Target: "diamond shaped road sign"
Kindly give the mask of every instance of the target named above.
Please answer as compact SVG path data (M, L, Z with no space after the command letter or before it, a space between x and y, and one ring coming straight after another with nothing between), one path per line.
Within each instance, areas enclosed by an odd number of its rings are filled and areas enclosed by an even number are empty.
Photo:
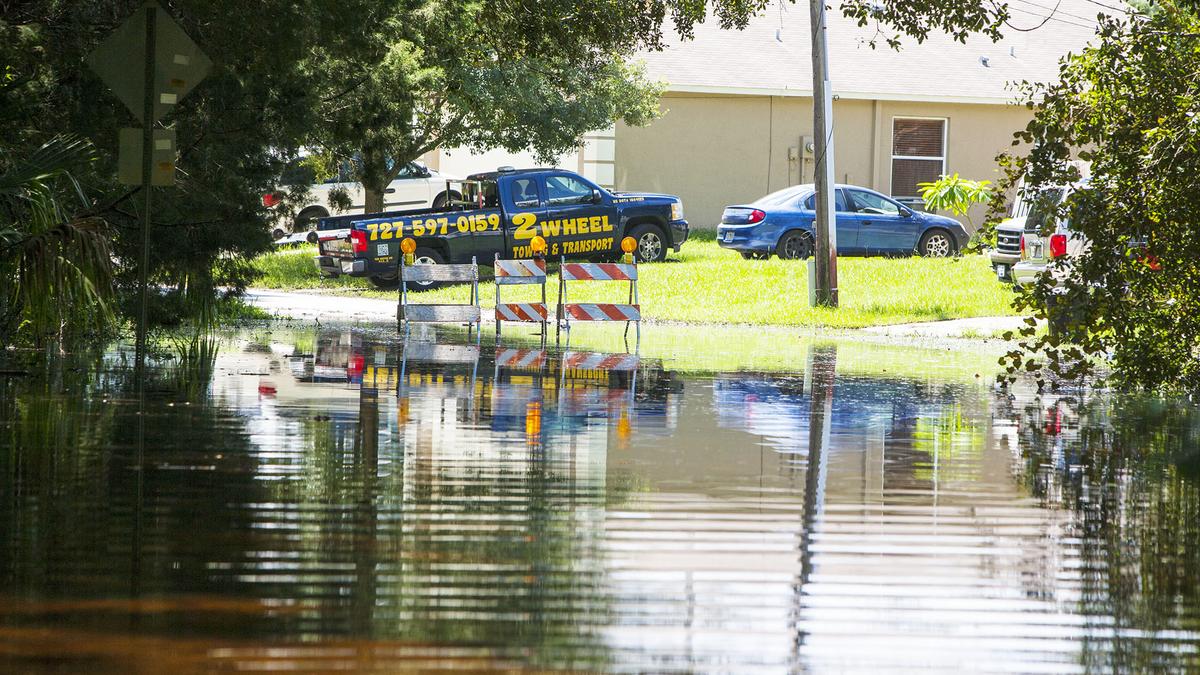
M144 10L136 12L126 20L88 56L87 63L113 91L132 113L144 124L154 123L169 111L205 77L211 65L211 61L168 14L152 1L145 6L155 9L155 47L153 56L155 68L154 115L152 120L143 120L144 62L146 54L146 26Z

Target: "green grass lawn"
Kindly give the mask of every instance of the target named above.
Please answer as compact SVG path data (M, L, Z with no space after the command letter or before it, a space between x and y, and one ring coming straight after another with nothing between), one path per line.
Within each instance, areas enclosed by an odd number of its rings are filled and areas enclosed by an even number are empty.
M718 248L710 233L700 233L695 239L684 244L681 254L672 254L665 263L640 266L639 296L644 318L660 321L852 328L875 325L1013 314L1011 289L997 281L986 259L978 254L952 259L896 258L843 258L838 261L840 309L811 308L807 302L807 263L774 258L768 261L745 261L736 253ZM392 298L396 294L376 291L364 279L321 280L312 263L313 246L264 254L255 264L264 276L255 284L260 287L301 290L322 289ZM627 283L571 283L568 297L572 301L624 302ZM453 287L415 294L413 300L420 302L464 302L466 288ZM507 301L533 300L536 287L505 287L502 297ZM481 282L481 302L485 308L494 302L494 285ZM557 293L557 277L553 274L547 296L553 304Z

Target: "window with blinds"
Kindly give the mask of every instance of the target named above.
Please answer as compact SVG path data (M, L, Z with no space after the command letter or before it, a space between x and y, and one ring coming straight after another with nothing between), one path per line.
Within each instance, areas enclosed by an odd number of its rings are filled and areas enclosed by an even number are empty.
M893 118L891 195L898 198L919 198L918 183L936 181L945 171L945 137L946 119Z

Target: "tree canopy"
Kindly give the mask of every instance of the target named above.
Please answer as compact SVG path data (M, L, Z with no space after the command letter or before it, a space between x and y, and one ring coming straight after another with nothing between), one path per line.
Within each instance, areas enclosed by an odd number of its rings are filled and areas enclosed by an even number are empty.
M1011 369L1035 371L1045 366L1053 376L1070 377L1095 372L1098 366L1111 364L1116 384L1134 388L1200 390L1200 248L1200 182L1200 74L1200 19L1193 5L1160 3L1154 13L1102 19L1096 38L1086 50L1063 60L1060 83L1026 88L1034 118L1017 139L1033 146L1027 157L1009 157L1010 179L1022 174L1029 194L1045 196L1047 188L1077 183L1082 178L1076 157L1090 164L1090 175L1060 205L1044 204L1054 212L1043 227L1046 235L1058 220L1069 219L1070 229L1085 238L1089 246L1077 255L1052 259L1051 273L1018 299L1018 304L1048 322L1052 330L1042 333L1031 324L1006 360Z

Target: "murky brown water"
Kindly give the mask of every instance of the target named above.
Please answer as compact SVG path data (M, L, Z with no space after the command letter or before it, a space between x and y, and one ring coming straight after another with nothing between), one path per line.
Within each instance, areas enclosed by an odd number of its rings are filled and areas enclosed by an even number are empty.
M216 351L160 361L142 415L120 358L59 363L26 377L0 377L0 672L530 671L713 672L876 671L1179 671L1200 669L1200 413L1191 405L1078 394L1037 396L1026 387L1003 393L974 373L915 376L847 367L835 343L809 347L780 372L720 372L693 354L684 362L623 355L451 344L403 344L351 330L262 331L228 337ZM914 358L872 346L882 364Z

